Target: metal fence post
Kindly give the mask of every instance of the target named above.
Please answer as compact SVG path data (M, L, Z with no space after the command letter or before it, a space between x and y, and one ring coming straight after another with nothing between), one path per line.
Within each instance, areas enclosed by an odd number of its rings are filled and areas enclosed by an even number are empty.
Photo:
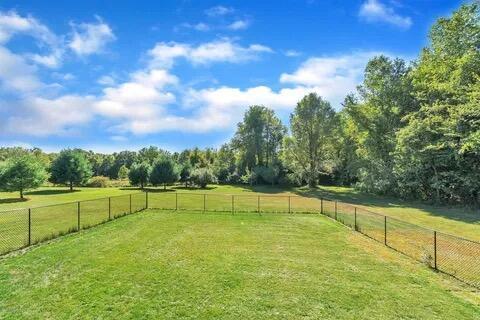
M433 238L434 242L434 269L437 270L437 231L434 231L434 240Z
M175 193L176 197L175 198L175 209L177 212L178 208L178 193Z
M323 211L323 198L319 199L321 200L321 214L325 213Z
M357 209L358 208L354 207L354 230L357 231L358 231L357 224Z
M234 212L234 195L231 196L231 200L232 208L231 206L232 214L233 216Z
M29 208L28 211L28 246L32 245L31 244L31 208Z
M337 201L335 201L335 220L337 220Z
M149 201L148 196L148 191L146 191L145 195L146 193L145 202L145 209L148 209L148 199Z
M79 232L80 228L80 210L81 212L80 207L80 201L78 201L77 204L77 229Z
M291 213L291 196L288 196L288 213Z
M131 215L132 211L132 196L130 193L129 198L129 212Z
M108 200L108 212L109 220L111 220L111 197L109 197Z
M206 208L206 194L203 194L203 211L205 214Z
M387 216L384 216L384 243L387 247L388 246L387 243Z
M257 211L260 215L260 196L257 196Z

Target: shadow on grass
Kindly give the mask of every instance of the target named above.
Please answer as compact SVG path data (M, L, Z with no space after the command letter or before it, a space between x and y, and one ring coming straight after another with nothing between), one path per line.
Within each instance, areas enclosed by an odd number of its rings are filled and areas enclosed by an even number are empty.
M5 199L0 199L0 204L5 204L14 203L25 202L29 200L28 198L9 198Z
M80 190L73 189L75 190L71 191L68 189L46 189L48 190L44 190L30 191L24 193L27 195L53 195L70 193L79 192Z
M329 199L352 204L381 208L405 208L405 210L414 209L422 210L432 216L437 216L467 223L480 223L480 209L474 209L459 205L455 206L437 205L416 201L409 201L389 196L383 196L364 193L351 188L339 188L330 190L321 186L315 189L305 188L297 188L292 191L298 195L308 197ZM381 210L375 210L379 213L382 213Z
M196 191L209 190L213 190L218 188L215 186L211 186L211 185L204 188L196 187L192 187L178 186L172 187L172 189L186 191Z
M142 190L145 191L146 191L154 193L161 193L172 192L176 192L176 190L168 188L166 189L162 188L164 187L158 188L150 187L146 187ZM138 190L141 190L141 188L138 188ZM130 189L128 190L132 190L134 189Z
M232 186L240 187L251 192L260 193L275 194L287 192L292 192L296 189L289 187L283 187L267 185L252 185L254 186L248 185L234 185Z

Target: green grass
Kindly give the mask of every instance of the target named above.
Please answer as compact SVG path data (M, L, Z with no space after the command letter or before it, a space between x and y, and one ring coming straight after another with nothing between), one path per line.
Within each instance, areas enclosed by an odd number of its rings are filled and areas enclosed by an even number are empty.
M75 188L72 193L67 187L43 187L25 193L25 200L19 199L18 192L0 192L0 211L21 208L35 207L59 204L69 202L95 199L105 197L121 195L138 192L138 190L131 188Z
M480 307L464 294L446 288L450 281L420 265L376 243L350 231L333 221L319 215L278 215L177 213L149 210L32 248L23 253L11 255L0 260L0 318L5 319L76 319L111 318L120 319L145 318L160 319L164 318L289 319L473 319L480 317Z
M378 213L396 218L425 227L475 240L480 241L480 211L476 209L471 209L455 206L436 206L418 202L404 201L391 197L385 197L362 193L351 188L323 186L315 190L311 190L304 188L284 188L265 186L236 186L222 185L220 186L211 186L208 190L192 189L186 189L178 186L173 189L180 192L235 194L242 194L255 196L259 194L278 195L276 196L297 195L317 199L324 197L357 205ZM19 201L17 193L0 193L0 211L9 209L48 205L125 194L135 192L139 190L127 188L78 188L76 192L70 193L67 188L57 187L47 187L26 193L27 201ZM311 199L306 202L314 203ZM224 206L227 206L226 200Z

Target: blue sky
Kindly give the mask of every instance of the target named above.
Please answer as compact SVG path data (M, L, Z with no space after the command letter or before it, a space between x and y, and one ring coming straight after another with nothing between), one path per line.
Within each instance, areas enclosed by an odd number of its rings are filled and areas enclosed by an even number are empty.
M18 145L56 151L66 147L78 147L103 152L112 152L126 149L135 150L152 144L172 151L192 147L216 147L229 140L247 107L253 104L261 104L273 108L286 124L295 104L304 94L314 91L330 101L337 110L343 98L361 82L363 69L368 59L379 54L414 59L427 43L428 30L438 17L450 15L463 1L428 0L416 1L384 0L335 1L140 1L48 1L0 1L0 146Z

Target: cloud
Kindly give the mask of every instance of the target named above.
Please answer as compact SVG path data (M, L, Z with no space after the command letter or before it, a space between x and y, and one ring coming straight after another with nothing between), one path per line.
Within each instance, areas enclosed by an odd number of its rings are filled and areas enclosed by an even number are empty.
M383 53L380 52L357 52L357 53L333 56L315 57L309 59L302 63L298 69L292 73L283 73L280 77L280 82L286 84L292 84L298 86L303 86L313 88L318 93L329 100L335 106L339 106L346 94L355 90L356 86L362 81L365 67L368 61L375 56Z
M233 13L235 11L233 8L229 7L222 6L218 5L220 6L215 6L205 10L205 14L211 17L214 17L221 16Z
M183 58L195 65L200 65L215 62L226 62L237 63L257 59L261 53L270 53L274 51L266 46L258 44L252 44L247 47L243 47L228 39L223 39L201 44L195 47L185 43L167 42L161 42L156 44L148 53L152 60L151 62L153 66L171 67L177 58Z
M407 29L410 28L413 23L411 18L406 16L402 16L395 12L395 10L391 7L389 7L382 3L378 0L367 0L360 6L359 16L364 19L368 22L383 22L391 24L401 28Z
M155 69L148 71L139 71L131 75L130 81L119 84L118 86L105 88L102 95L94 104L94 109L96 113L108 118L121 121L115 128L121 131L130 131L136 133L142 133L145 131L142 124L151 122L151 119L157 119L164 112L164 108L169 104L175 102L175 95L163 89L168 86L178 84L178 79L166 71L159 69Z
M0 46L0 84L2 88L10 91L22 93L33 91L38 89L43 85L36 75L37 67L28 64L22 56L14 54L6 48Z
M250 22L247 20L237 20L227 26L228 29L233 30L242 30L246 29L250 26Z
M97 23L83 23L79 24L71 23L73 30L73 35L68 45L78 56L85 56L102 52L104 49L107 43L114 41L116 38L108 24L103 22L100 17L97 17Z
M38 97L29 97L9 104L11 114L5 120L2 131L17 135L42 136L48 136L56 134L70 134L77 127L89 123L93 116L92 109L93 96L67 95L52 99Z
M47 47L50 53L45 55L28 53L24 55L35 63L51 68L56 68L60 65L63 53L62 45L62 40L49 30L49 28L39 22L34 18L30 16L26 17L22 17L13 11L8 12L0 12L0 45L4 45L10 41L12 37L18 34L24 34L30 36L39 41L38 43L41 48Z
M284 52L285 56L290 57L296 57L301 55L301 52L294 50L287 50Z
M105 76L100 77L97 81L98 84L106 86L111 86L115 85L116 81L115 80L112 76L108 75L103 75Z
M42 41L42 42L53 46L53 45L57 44L58 40L56 36L45 26L32 17L23 17L19 15L13 11L8 12L0 12L0 43L4 44L10 40L12 36L18 33L28 34L33 37Z
M207 24L203 22L200 22L198 23L193 24L189 23L182 23L178 28L178 26L174 28L174 31L179 31L180 28L191 29L203 32L210 31L211 29L210 25Z

